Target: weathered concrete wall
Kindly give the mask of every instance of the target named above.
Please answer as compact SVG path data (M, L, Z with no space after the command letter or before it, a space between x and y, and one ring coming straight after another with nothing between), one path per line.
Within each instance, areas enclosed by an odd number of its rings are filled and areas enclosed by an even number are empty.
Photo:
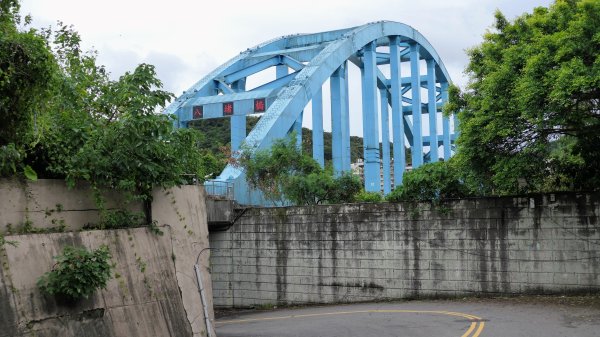
M66 231L82 229L85 225L99 223L99 212L95 202L93 192L86 183L79 183L72 188L68 188L64 180L42 179L35 181L22 181L15 179L0 179L0 233L6 233L8 229L16 233L27 223L37 228L44 229L64 225ZM129 202L121 195L113 191L104 191L102 194L106 201L106 209L125 207L133 211L142 211L141 203Z
M145 336L206 336L207 332L193 267L199 253L210 317L212 317L212 296L208 271L208 236L204 188L197 186L185 186L165 191L156 189L152 206L153 215L164 235L152 234L145 228L104 231L89 231L47 234L9 235L6 240L18 242L17 246L6 245L0 249L0 336ZM96 248L102 244L108 244L116 265L115 276L106 289L74 306L65 306L41 295L35 284L40 275L50 270L54 262L51 258L60 253L66 244ZM98 212L88 190L67 190L62 182L41 181L41 188L45 194L32 193L26 199L28 205L37 204L42 211L45 205L62 204L63 210L51 213L64 216L67 228L79 228L87 222L83 216L78 224L69 214L85 211L91 217L97 217ZM0 194L0 219L25 212L33 227L42 228L48 222L45 216L31 216L31 206L24 208L14 195ZM123 199L109 199L115 205ZM4 191L8 189L0 183L0 190ZM24 189L17 184L16 193ZM88 200L79 204L75 200ZM58 186L53 193L51 186ZM26 186L25 191L33 190Z
M127 230L91 231L76 233L33 234L7 237L19 243L16 247L7 245L1 257L3 266L0 281L0 298L3 321L0 336L91 336L192 336L191 330L177 285L174 264L171 257L173 250L170 231L167 227L163 236L156 235L143 228ZM50 270L55 262L52 257L61 253L65 245L83 246L96 249L100 244L108 244L112 255L112 261L116 263L115 273L118 277L111 279L106 290L99 291L93 296L73 306L57 303L53 297L43 296L37 288L36 281L44 273Z
M433 296L458 296L478 294L586 292L600 290L600 232L599 228L600 196L591 194L554 194L541 196L474 199L448 202L432 208L430 204L387 203L258 209L250 210L227 232L211 233L213 288L215 305L223 307L271 304L352 302L389 298L407 298Z
M203 186L184 186L166 191L156 190L153 196L152 212L154 220L160 225L169 227L172 234L173 255L176 272L176 278L186 312L187 322L191 325L194 336L206 336L207 334L203 308L200 300L194 268L196 262L200 265L202 280L205 291L210 320L214 322L211 277L209 267L210 252L209 247L209 238L207 222L207 213L205 201L206 195ZM214 336L214 323L212 325Z

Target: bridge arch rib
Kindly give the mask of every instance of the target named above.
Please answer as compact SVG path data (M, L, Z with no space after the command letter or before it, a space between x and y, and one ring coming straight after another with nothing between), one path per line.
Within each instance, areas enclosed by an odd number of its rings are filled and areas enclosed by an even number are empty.
M339 173L350 169L349 146L347 61L361 68L365 187L367 191L390 192L390 175L389 124L385 124L389 117L388 109L391 105L392 133L394 144L394 168L396 185L400 184L405 165L405 135L413 154L412 166L417 167L425 161L436 161L438 157L438 146L443 145L443 158L449 158L454 135L450 132L450 120L446 117L442 118L442 133L437 130L438 113L447 96L447 90L450 77L440 57L424 36L410 26L400 23L383 21L352 28L320 33L283 36L248 49L216 69L195 84L174 101L164 112L177 115L177 126L184 127L192 120L227 116L231 118L232 150L237 150L244 143L243 152L270 148L274 140L285 137L291 130L301 130L302 111L312 99L313 107L313 138L319 138L313 141L315 159L323 165L322 124L321 88L328 79L331 86L333 150L334 170ZM239 167L228 165L215 181L206 182L218 191L219 182L227 181L234 185L235 199L244 204L266 204L257 191L251 191L246 184L243 172ZM246 91L246 77L271 67L276 67L277 79ZM263 114L258 123L246 137L245 131L245 115L258 112ZM429 114L429 136L422 137L421 114ZM410 77L401 78L400 71L401 62L411 62ZM381 64L390 64L390 79L386 78L377 66ZM427 75L420 76L420 60L426 60ZM427 101L423 103L420 96L422 87L427 89ZM383 159L379 151L379 130L382 134ZM389 47L389 53L378 52L377 47ZM429 146L429 154L423 154L423 146ZM382 125L378 126L380 109ZM377 100L379 90L380 105Z

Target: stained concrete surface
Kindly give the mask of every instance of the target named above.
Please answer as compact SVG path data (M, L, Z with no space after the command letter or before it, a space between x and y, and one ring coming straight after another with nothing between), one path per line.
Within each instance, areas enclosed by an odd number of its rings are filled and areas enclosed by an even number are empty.
M480 198L446 201L440 204L422 203L371 203L249 209L228 231L210 233L214 302L216 307L237 307L315 303L351 303L392 299L471 296L481 294L496 296L503 294L561 294L567 292L600 291L600 255L598 250L600 239L600 193L552 193L517 197Z
M209 254L204 190L199 186L183 186L165 191L160 189L154 190L152 214L163 234L158 235L145 228L138 228L101 231L79 231L45 234L7 235L6 239L17 244L0 246L0 337L29 336L80 336L84 337L113 336L207 336L203 309L197 289L194 264L200 264L208 302L209 314L212 318L212 296L208 264ZM99 211L89 199L90 191L83 188L70 190L60 181L43 180L30 185L0 180L0 233L4 234L6 221L20 221L26 218L32 227L38 229L50 227L63 220L67 230L80 229L87 221L91 222ZM102 244L108 245L115 267L113 275L105 290L98 291L90 298L68 306L40 294L35 281L45 272L50 270L55 262L54 258L68 245L96 248Z

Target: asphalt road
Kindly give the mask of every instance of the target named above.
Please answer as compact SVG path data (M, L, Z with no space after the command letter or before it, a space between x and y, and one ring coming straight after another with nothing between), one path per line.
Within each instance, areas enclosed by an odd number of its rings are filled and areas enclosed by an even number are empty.
M454 301L418 301L308 307L262 311L236 311L221 313L216 322L217 337L290 337L294 336L335 337L363 337L367 336L388 337L394 336L411 337L473 337L490 336L501 337L505 336L516 337L585 337L600 336L600 300L591 301L585 298L563 298L530 297L526 298L494 299Z

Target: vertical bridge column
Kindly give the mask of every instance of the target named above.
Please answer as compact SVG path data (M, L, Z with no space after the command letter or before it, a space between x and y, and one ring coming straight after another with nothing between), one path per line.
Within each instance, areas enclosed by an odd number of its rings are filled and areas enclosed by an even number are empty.
M233 114L230 118L231 152L233 153L239 150L242 143L246 137L246 115L237 115ZM232 89L236 92L242 92L245 90L246 80L245 78L239 80L232 83Z
M363 49L362 89L363 127L364 168L365 190L368 192L380 192L380 164L379 147L378 124L378 106L376 98L377 94L376 81L376 46L374 42L369 42Z
M323 122L322 89L320 88L315 94L312 98L312 142L313 158L321 167L325 167L324 154Z
M344 108L342 112L342 120L343 124L342 131L342 172L351 172L351 154L350 131L349 102L349 83L348 70L347 61L344 64L345 71L344 82L345 95L344 96Z
M345 144L344 139L349 137L348 131L345 126L348 125L348 113L346 109L347 105L346 78L346 63L344 63L333 73L330 79L331 103L332 137L332 156L334 172L335 176L340 176L344 170L344 155L345 151L344 146Z
M404 171L406 166L405 159L405 144L404 119L402 105L400 55L399 50L400 36L395 36L391 38L390 45L391 98L392 114L393 144L394 172L394 187L401 186Z
M451 153L450 124L449 121L449 117L444 116L442 120L443 134L443 148L444 160L447 161L450 159ZM448 102L448 82L441 82L441 93L442 107Z
M413 169L415 169L423 164L423 150L421 113L422 113L420 90L419 45L412 41L409 46L410 50L411 78L412 106L413 130L412 164Z
M437 121L437 109L435 69L435 62L433 59L429 59L426 61L427 67L427 74L428 108L430 143L429 162L438 162L438 144Z
M391 181L390 170L391 166L390 155L389 129L388 98L386 89L380 89L381 111L381 119L382 141L382 149L383 183L383 192L385 196L391 192Z

